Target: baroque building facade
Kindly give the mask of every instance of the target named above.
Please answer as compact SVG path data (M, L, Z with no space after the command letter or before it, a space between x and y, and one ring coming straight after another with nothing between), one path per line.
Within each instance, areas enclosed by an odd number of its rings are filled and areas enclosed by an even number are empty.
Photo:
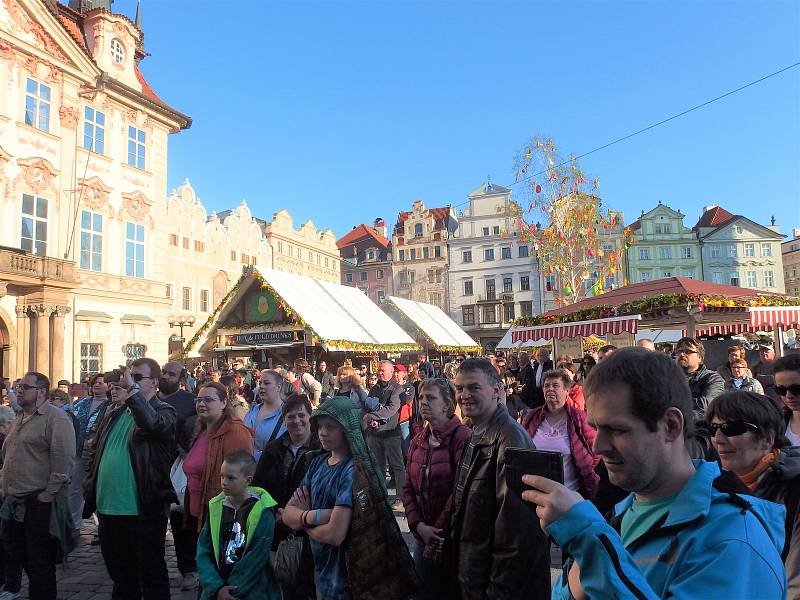
M793 228L791 239L784 241L781 245L781 252L784 274L784 280L786 293L796 297L800 296L800 228Z
M435 305L447 312L449 303L448 278L449 262L447 240L458 225L454 210L451 206L426 209L423 200L415 200L410 211L400 211L392 236L393 259L392 269L396 296Z
M701 249L704 279L710 282L733 285L776 293L785 293L784 272L781 253L781 243L785 236L779 233L775 224L769 227L761 225L741 215L734 215L718 205L707 205L694 229L698 236Z
M684 225L684 214L660 203L655 208L641 215L639 219L631 224L634 240L627 253L627 267L629 284L671 277L680 277L692 279L702 279L703 275L699 241L695 232Z
M486 182L468 194L468 205L458 214L458 227L447 242L449 261L449 315L457 323L488 352L492 352L516 317L541 313L542 308L539 275L529 243L521 241L517 222L521 217L521 208L510 197L510 189Z

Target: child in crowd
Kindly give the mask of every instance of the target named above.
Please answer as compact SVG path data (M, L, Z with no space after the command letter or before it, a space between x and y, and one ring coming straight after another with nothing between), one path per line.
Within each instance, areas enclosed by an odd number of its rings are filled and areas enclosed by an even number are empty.
M275 521L273 509L277 504L265 490L250 485L256 470L256 462L250 453L243 451L235 451L226 456L221 468L221 482L223 491L209 502L208 518L202 529L198 541L197 564L201 591L200 600L280 600L281 594L269 560Z

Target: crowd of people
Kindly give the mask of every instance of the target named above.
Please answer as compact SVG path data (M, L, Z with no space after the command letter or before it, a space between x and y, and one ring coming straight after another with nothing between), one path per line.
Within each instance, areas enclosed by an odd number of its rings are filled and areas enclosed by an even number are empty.
M31 600L56 599L56 567L75 547L84 519L95 519L99 547L117 600L170 598L165 539L170 528L182 586L206 600L325 599L665 598L669 597L800 598L800 353L776 359L771 347L762 345L758 364L749 365L742 346L730 346L725 363L715 370L706 366L703 341L684 337L669 354L642 339L634 349L604 346L579 357L513 352L438 361L422 356L333 367L323 360L258 370L239 364L214 369L139 358L125 368L93 375L83 386L87 395L73 399L68 381L52 387L46 376L32 371L8 386L0 414L0 536L0 600L17 598L25 572ZM522 494L509 478L508 449L548 451L561 460L563 482L525 474ZM551 587L551 557L561 553L561 578ZM407 545L397 522L405 517L413 541Z

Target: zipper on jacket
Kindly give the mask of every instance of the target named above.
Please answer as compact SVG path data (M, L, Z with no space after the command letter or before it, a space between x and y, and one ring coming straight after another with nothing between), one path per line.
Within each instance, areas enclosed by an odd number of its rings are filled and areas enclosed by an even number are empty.
M645 595L637 588L633 584L627 576L622 570L619 557L613 545L606 534L601 533L598 537L601 543L609 555L617 575L630 592L639 600L647 600L647 596Z

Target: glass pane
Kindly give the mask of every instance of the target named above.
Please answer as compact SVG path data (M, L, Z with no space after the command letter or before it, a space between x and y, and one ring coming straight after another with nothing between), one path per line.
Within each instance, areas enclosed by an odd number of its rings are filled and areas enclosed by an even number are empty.
M46 254L46 242L42 241L40 242L36 242L35 247L35 254L39 255L40 256L45 256Z
M82 250L80 254L80 268L85 269L89 269L89 263L90 265L89 257L89 253L86 251Z
M105 123L105 117L104 113L98 111L96 112L95 113L95 121L98 125L103 126Z
M136 228L136 239L143 242L144 240L144 229L142 225L137 225Z
M29 93L35 94L37 91L37 83L32 79L28 78L26 84L26 91Z
M33 238L33 221L31 218L23 217L21 223L21 236L24 238Z
M139 130L137 133L137 138L139 142L144 143L145 141L145 133L143 130Z
M81 232L80 237L80 247L81 251L85 251L87 252L91 250L91 241L90 234L86 232Z
M25 251L32 252L33 250L32 240L29 238L22 238L21 241L21 249Z
M35 231L36 229L36 239L42 241L47 241L47 222L37 221Z
M93 138L92 140L93 129L91 123L84 123L84 136L83 147L91 151L92 147Z
M139 261L143 261L144 259L144 245L136 245L136 260Z
M42 103L39 108L39 121L38 128L44 131L49 131L49 105Z
M126 261L126 276L130 277L134 275L133 261L129 259L127 260Z
M94 253L92 256L92 262L91 269L98 272L102 270L102 256L98 253Z
M135 238L134 237L134 233L135 227L133 223L129 222L126 225L126 238L130 240Z
M36 198L36 216L42 218L46 218L47 216L48 200L43 198Z
M23 194L23 206L22 211L24 214L33 215L33 208L34 200L33 196L27 194Z
M97 253L102 253L102 235L96 233L93 237L93 245L92 250Z
M51 92L49 87L43 84L42 83L39 87L39 94L40 98L45 99L43 100L49 101Z
M125 253L126 261L132 261L134 257L134 244L131 242L126 242L126 244L125 249L126 247Z
M140 148L140 154L139 158L137 162L137 167L141 169L145 169L145 152L144 147Z
M95 142L95 145L94 150L96 153L103 154L104 152L104 143L102 137L102 130L98 130L99 135L98 136Z
M81 229L90 229L91 214L89 211L84 210L81 214Z
M88 107L85 107L85 118L88 122L89 121L93 120L94 114L94 110L90 107L86 106Z
M92 218L93 220L93 230L97 232L101 232L102 230L102 215L98 213L94 213Z
M35 113L35 109L33 106L33 101L29 97L26 101L25 121L24 121L26 125L32 126L34 125Z
M143 263L137 263L136 268L135 276L139 278L144 278Z
M129 138L134 139L135 139L135 135L136 131L134 127L130 126L129 125L129 130L128 134ZM129 147L130 149L130 144Z

